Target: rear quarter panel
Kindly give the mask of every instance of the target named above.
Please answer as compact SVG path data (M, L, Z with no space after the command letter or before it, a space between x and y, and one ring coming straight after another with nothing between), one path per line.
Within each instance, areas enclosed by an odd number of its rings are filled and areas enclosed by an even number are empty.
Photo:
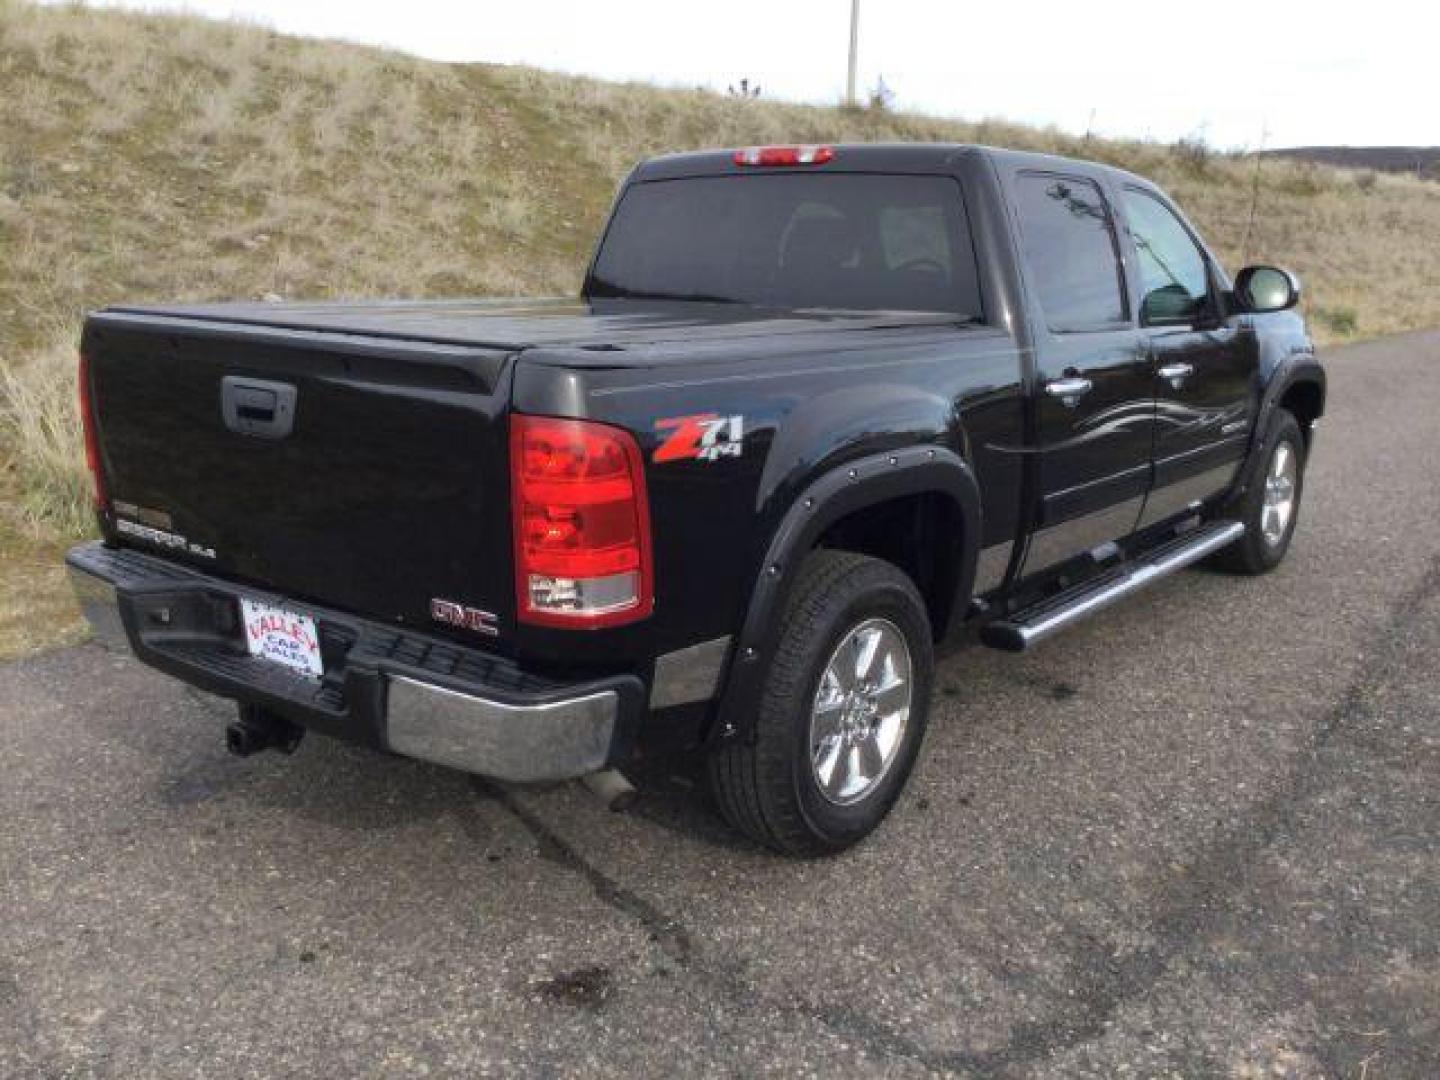
M583 416L625 428L635 434L644 455L654 540L657 606L651 620L586 638L568 631L559 639L538 628L520 628L524 650L563 648L654 655L735 632L746 611L770 536L794 500L813 480L856 459L891 449L927 444L949 448L970 463L981 485L987 543L1010 538L1016 526L1020 485L1017 456L993 451L991 445L1012 441L1023 423L1018 351L1007 333L991 328L941 326L816 335L811 341L788 339L782 351L755 341L676 356L656 346L650 366L631 354L625 367L606 368L565 353L527 353L516 371L513 404L519 412ZM656 456L680 419L699 416L739 419L740 453L714 458Z

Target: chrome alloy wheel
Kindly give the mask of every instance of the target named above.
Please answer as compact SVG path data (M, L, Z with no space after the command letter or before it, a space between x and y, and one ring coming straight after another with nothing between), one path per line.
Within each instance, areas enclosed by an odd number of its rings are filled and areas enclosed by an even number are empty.
M839 643L822 674L812 707L810 741L812 770L822 796L831 803L848 806L865 798L887 774L903 743L911 707L913 681L910 651L904 636L894 624L884 618L869 618L853 628Z
M1298 465L1294 448L1289 442L1282 440L1277 445L1271 459L1264 483L1264 492L1261 513L1261 529L1264 540L1269 546L1274 547L1280 544L1293 517L1295 506L1295 491L1298 474Z

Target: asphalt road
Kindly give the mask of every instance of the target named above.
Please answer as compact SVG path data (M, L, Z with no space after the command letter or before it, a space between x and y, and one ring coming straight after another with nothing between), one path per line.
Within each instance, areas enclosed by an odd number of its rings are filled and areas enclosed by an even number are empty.
M770 857L733 838L714 819L692 776L657 774L636 812L609 816L578 787L506 793L458 774L314 738L294 757L228 758L221 740L228 707L88 645L0 667L0 1076L19 1077L701 1074L1414 1077L1440 1076L1440 484L1440 333L1396 338L1328 353L1333 388L1296 541L1286 565L1263 580L1189 571L1020 658L964 646L943 662L927 748L908 795L873 841L837 860L800 863Z

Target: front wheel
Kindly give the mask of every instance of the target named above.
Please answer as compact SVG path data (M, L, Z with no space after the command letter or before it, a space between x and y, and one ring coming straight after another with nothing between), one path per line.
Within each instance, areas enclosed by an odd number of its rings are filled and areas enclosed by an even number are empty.
M787 854L816 855L840 851L868 835L889 813L914 765L925 732L934 656L926 607L909 577L889 562L851 553L821 550L811 554L800 569L765 679L754 736L724 745L712 754L708 770L711 789L727 821L759 842Z
M1252 575L1264 573L1278 565L1286 555L1295 531L1303 488L1306 445L1300 426L1288 410L1277 409L1268 424L1262 453L1246 490L1228 509L1225 515L1246 525L1246 532L1241 538L1214 556L1215 564L1225 569Z

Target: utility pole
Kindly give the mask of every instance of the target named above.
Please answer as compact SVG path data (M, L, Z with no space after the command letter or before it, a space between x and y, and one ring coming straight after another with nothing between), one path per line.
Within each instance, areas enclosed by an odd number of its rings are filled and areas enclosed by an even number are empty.
M852 0L846 103L853 108L857 105L857 86L858 20L859 16L860 0Z

